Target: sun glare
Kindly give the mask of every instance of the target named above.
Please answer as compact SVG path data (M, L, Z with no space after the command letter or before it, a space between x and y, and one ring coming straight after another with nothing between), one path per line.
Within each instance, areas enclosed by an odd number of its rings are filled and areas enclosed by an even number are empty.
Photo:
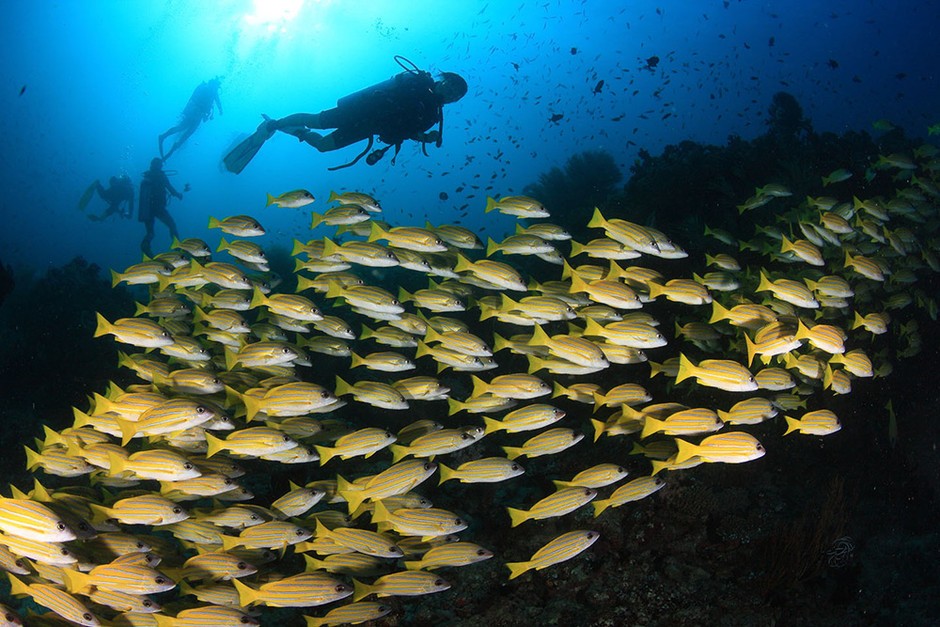
M304 0L253 0L253 11L243 17L245 23L250 26L262 28L272 33L281 30L299 14L304 4Z

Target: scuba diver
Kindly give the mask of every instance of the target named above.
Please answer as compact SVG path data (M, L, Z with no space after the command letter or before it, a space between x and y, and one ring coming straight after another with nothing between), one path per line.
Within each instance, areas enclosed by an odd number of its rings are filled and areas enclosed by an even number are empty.
M97 191L98 195L109 205L101 215L88 214L88 219L95 221L101 221L116 213L123 218L129 218L133 217L135 192L133 184L129 176L124 174L119 177L111 176L108 188L103 187L98 179L89 187L89 191ZM90 198L91 194L86 191L79 205L83 211Z
M151 242L154 236L154 220L158 219L168 227L171 237L178 238L178 233L174 220L167 210L168 194L182 200L183 196L172 185L162 168L163 160L156 156L151 162L149 170L143 173L143 178L140 185L138 220L146 225L146 232L141 244L141 249L148 257L152 257Z
M218 93L220 82L218 78L214 78L197 86L180 116L180 122L159 136L159 148L161 156L165 162L193 134L202 122L213 119L214 106L218 108L219 114L222 115L222 108ZM166 138L174 134L179 134L171 149L164 155L163 145Z
M441 147L443 124L443 105L459 101L466 93L468 88L465 80L457 74L443 71L436 82L430 73L419 70L413 63L397 55L394 59L405 71L387 80L339 99L335 108L312 114L298 113L276 120L264 116L264 120L254 133L238 145L224 157L224 166L231 172L238 174L244 169L265 142L277 131L292 135L322 152L333 151L367 139L368 143L364 150L349 163L328 169L333 170L352 166L368 153L367 163L374 166L393 145L397 156L404 140L412 140L421 143L425 155L428 142ZM386 146L370 153L376 135ZM336 129L323 136L309 129ZM436 124L438 129L428 132Z

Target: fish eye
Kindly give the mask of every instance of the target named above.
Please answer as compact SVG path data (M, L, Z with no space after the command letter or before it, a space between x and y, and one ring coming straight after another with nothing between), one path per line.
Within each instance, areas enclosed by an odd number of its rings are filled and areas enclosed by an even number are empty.
M196 406L195 410L197 414L202 414L206 412L208 410L203 406Z
M175 507L172 509L172 513L177 514L181 514L183 510L182 509L181 507Z
M482 556L486 555L487 551L484 549L481 548L477 550L476 553L478 556Z
M163 585L163 584L167 583L167 579L161 576L158 576L154 578L154 582L159 585Z
M429 462L424 464L424 469L427 470L432 470L434 467L435 466L431 463Z
M622 474L626 472L624 468L620 466L618 466L616 470L618 473Z
M241 561L236 564L236 568L240 570L244 570L247 569L247 565L245 562Z
M87 612L86 612L82 614L82 616L83 620L88 621L92 621L94 617L91 613Z
M255 514L251 514L249 518L251 521L260 520L259 516Z
M331 397L331 393L325 390L322 392L321 393L321 398L322 398L326 399Z
M345 584L339 584L335 586L335 590L338 594L339 593L345 592L348 588Z
M436 586L440 586L444 585L444 580L442 579L437 579L434 581L434 585Z
M391 545L389 548L389 552L392 553L402 553L401 549L395 545Z
M193 468L193 464L187 462L183 464L183 468L186 470L192 470Z
M241 616L239 620L243 624L248 624L252 621L251 620L248 616Z
M593 538L595 535L595 533L590 531L588 533L587 531L586 537L589 539Z
M144 544L141 542L137 542L135 546L139 549L143 549L144 548Z
M463 522L459 517L454 519L454 524L458 526L463 524Z
M63 547L63 548L60 549L60 554L64 556L68 556L70 553L68 549Z
M462 433L461 435L461 439L465 440L469 438L472 439L472 437L470 434L466 433Z
M513 463L510 468L514 471L519 469L519 465L515 463Z
M152 601L148 599L144 599L142 602L142 606L148 608L152 607Z
M64 522L58 522L56 525L56 529L59 531L64 531L66 530L66 526Z
M301 528L297 528L295 532L295 535L299 536L303 536L305 534L305 530Z

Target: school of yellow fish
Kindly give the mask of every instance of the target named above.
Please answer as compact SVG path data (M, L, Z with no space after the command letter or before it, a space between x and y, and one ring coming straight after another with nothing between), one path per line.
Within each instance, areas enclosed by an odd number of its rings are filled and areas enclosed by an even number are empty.
M108 320L99 315L96 335L111 335L123 348L118 359L140 382L95 393L87 407L75 408L72 428L52 431L26 451L28 469L57 476L55 490L38 481L0 499L0 567L8 572L13 596L26 597L72 624L195 627L257 624L264 607L308 607L307 625L359 624L391 612L381 597L426 595L451 587L437 569L464 567L495 556L460 533L468 526L458 513L435 507L420 489L432 476L444 490L460 484L507 482L525 472L521 460L588 447L601 436L622 438L622 455L555 482L557 491L507 509L508 533L532 520L562 517L591 503L596 515L656 493L670 472L707 463L742 463L766 453L747 426L780 417L780 432L825 436L841 428L826 399L850 392L856 379L889 374L891 361L873 350L876 335L894 331L895 358L919 351L916 323L899 321L916 306L935 320L936 300L916 284L939 269L937 150L925 145L913 155L884 156L874 167L893 182L894 196L862 199L837 191L853 174L840 168L821 183L832 195L797 200L782 184L767 184L737 209L768 213L753 240L741 241L725 231L706 229L714 244L703 273L671 278L666 270L687 253L658 230L594 212L588 224L598 237L582 244L549 221L545 206L524 196L489 199L485 209L518 217L517 233L486 245L460 225L392 226L375 219L380 203L363 193L330 194L331 209L312 215L312 227L335 227L336 235L295 243L297 291L279 292L263 250L251 238L266 233L256 218L242 215L209 221L224 233L216 249L232 261L211 261L211 248L202 239L175 240L173 250L113 274L113 282L144 286L135 318ZM509 580L575 557L599 539L595 529L576 529L558 536L531 555L503 554ZM317 479L261 504L240 482L243 464L304 464ZM662 375L678 388L715 388L713 406L692 407L651 397L643 381ZM364 280L394 267L429 286L395 293ZM623 465L629 453L647 456L649 473L629 480ZM668 328L647 311L654 300L668 300L676 318ZM510 261L527 254L546 280L525 277ZM408 408L425 403L439 419L408 420ZM352 477L351 462L368 458L376 473ZM23 624L15 610L2 606L0 625ZM560 396L584 411L566 413L550 401ZM589 376L600 372L615 385L605 390ZM504 366L525 361L527 373ZM321 384L302 378L316 372Z

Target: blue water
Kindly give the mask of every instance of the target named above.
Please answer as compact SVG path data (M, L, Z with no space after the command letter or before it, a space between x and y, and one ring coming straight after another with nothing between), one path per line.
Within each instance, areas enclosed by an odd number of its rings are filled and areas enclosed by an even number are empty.
M219 75L224 114L204 124L166 166L177 189L188 183L192 190L169 205L183 235L208 237L207 217L249 213L262 220L270 234L262 245L311 238L306 211L264 208L265 194L306 187L319 198L313 208L323 210L330 190L362 190L380 197L393 224L459 221L485 234L500 236L512 222L481 213L486 194L518 193L542 173L581 150L604 149L613 154L626 175L640 148L655 154L682 139L723 144L730 134L748 139L762 133L770 99L779 89L795 94L817 131L872 130L872 121L885 118L917 137L939 119L936 79L938 4L906 0L889 4L870 1L709 2L493 2L135 1L6 2L4 8L5 35L0 42L0 132L4 147L0 161L4 226L0 231L0 259L15 266L43 269L80 255L103 266L122 268L139 260L143 226L134 219L93 223L75 205L89 182L126 171L136 182L157 152L157 135L174 124L196 84ZM444 146L423 157L416 145L406 144L394 166L388 156L376 166L327 171L357 155L358 145L324 155L279 133L240 176L221 171L220 158L232 144L256 127L263 112L275 117L330 108L339 97L397 74L396 53L406 56L424 70L459 72L471 87L465 99L445 108ZM170 239L159 222L154 250L166 249ZM100 214L104 204L95 198L88 209Z

